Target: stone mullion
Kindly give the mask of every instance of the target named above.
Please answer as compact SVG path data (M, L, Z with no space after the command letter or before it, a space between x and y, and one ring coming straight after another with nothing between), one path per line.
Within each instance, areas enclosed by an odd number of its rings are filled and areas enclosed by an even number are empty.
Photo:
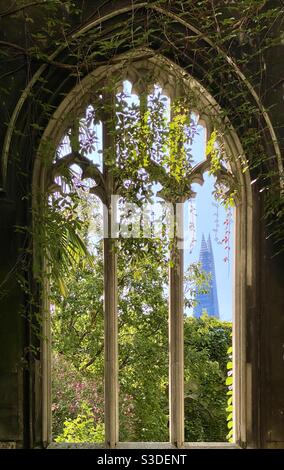
M104 244L104 327L105 331L104 354L104 378L105 400L105 436L106 446L111 448L116 447L119 437L118 408L118 331L117 308L117 251L116 240L111 237L112 218L115 209L111 205L111 197L114 193L114 189L115 185L111 167L108 161L115 149L114 142L114 138L111 132L112 124L112 118L114 111L114 100L111 96L107 96L106 99L109 105L109 109L103 127L103 142L104 156L103 173L105 185L106 197L106 217L104 222L106 222Z
M170 443L177 447L182 447L184 440L184 285L184 265L183 240L183 204L174 203L174 221L175 225L174 236L170 254L169 283L169 397L170 419ZM147 90L141 90L140 97L140 101L141 119L147 110Z
M169 390L170 424L170 440L171 444L177 447L182 447L184 440L184 275L183 228L184 217L182 200L178 201L173 193L172 198L174 218L174 230L170 255L169 280ZM171 103L176 99L179 95L177 90L171 90ZM174 116L174 108L171 104L171 120Z
M183 205L174 203L174 211L175 231L170 254L169 283L169 380L170 422L170 442L177 447L182 447L184 440L184 289L183 285L184 259L183 247L178 245L183 242Z
M50 306L49 295L50 297L49 275L49 271L47 259L48 258L44 257L43 264L43 303L42 308L43 312L42 331L41 345L42 351L42 438L43 446L47 447L52 440L52 428L51 397L51 329Z

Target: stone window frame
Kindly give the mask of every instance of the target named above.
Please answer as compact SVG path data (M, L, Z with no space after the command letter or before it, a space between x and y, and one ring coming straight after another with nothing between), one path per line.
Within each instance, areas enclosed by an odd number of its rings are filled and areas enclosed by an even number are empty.
M66 119L70 114L77 115L87 103L91 88L125 66L125 75L123 79L131 81L139 94L138 76L146 69L152 67L157 75L157 81L170 96L174 87L169 78L170 74L166 77L164 73L164 67L179 69L181 75L187 86L196 96L200 105L195 111L199 114L199 124L203 125L208 136L213 128L213 121L226 126L223 142L230 164L230 168L238 183L239 192L235 204L235 256L233 325L234 377L234 445L246 446L247 437L252 431L252 372L251 363L247 361L247 292L255 281L252 242L252 196L250 179L248 173L241 170L245 158L239 138L228 119L221 120L221 109L212 96L194 79L164 57L155 56L142 60L147 50L135 51L135 63L131 63L130 55L121 56L114 66L102 66L83 79L63 100L55 112L43 134L34 167L33 182L33 207L37 209L41 194L47 193L48 168L43 157L45 143L52 140L56 149L67 127ZM182 296L182 291L177 289L178 279L182 277L182 252L179 261L171 271L169 283L174 293L170 295L169 335L171 339L169 376L170 382L170 442L161 444L179 448L184 447L227 447L227 443L184 443L183 339L183 315L178 307ZM105 367L105 427L106 435L105 446L110 448L121 447L138 447L140 443L119 443L118 428L118 361L116 303L115 255L110 246L110 239L104 238L104 249L108 259L108 269L105 268L105 290L112 292L110 304L105 306L105 344L110 345L105 350L105 363L112 364ZM47 446L51 441L51 371L50 326L48 295L49 286L47 279L43 288L43 310L41 359L42 369L42 442ZM202 165L197 179L202 180L202 173L206 171L210 165ZM111 190L111 178L108 182ZM47 269L45 260L43 269ZM141 442L141 448L147 444ZM178 363L178 367L172 366Z

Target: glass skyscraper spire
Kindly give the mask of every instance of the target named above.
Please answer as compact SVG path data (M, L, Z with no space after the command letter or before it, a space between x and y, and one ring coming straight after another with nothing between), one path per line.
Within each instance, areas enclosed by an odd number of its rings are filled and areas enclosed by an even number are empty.
M194 317L199 318L203 313L207 313L209 316L213 316L219 319L219 310L217 290L215 271L214 255L213 254L211 239L210 234L207 241L207 243L203 233L202 237L201 248L200 250L199 261L201 265L201 269L207 273L210 273L211 277L209 284L205 286L207 293L200 293L196 295L197 304L194 309L193 313Z

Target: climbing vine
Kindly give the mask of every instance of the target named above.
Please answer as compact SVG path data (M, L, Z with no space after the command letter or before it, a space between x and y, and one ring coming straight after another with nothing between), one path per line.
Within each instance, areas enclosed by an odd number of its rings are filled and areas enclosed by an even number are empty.
M189 64L185 71L195 74L208 91L215 95L215 81L221 81L222 86L218 91L218 101L221 106L221 117L217 132L226 133L226 126L222 129L220 123L229 117L241 139L245 155L249 155L249 161L242 160L243 172L249 171L255 176L265 201L267 225L267 233L275 240L277 252L283 239L283 198L281 190L281 177L275 152L274 163L263 144L267 140L268 124L263 118L263 109L252 95L249 84L264 83L266 70L265 63L267 50L281 43L281 35L272 34L272 26L281 20L281 7L270 7L267 1L243 0L236 2L221 2L202 0L195 2L190 0L171 2L164 0L149 2L141 7L134 2L133 9L124 12L119 21L107 21L103 28L100 20L101 10L95 10L99 22L81 35L77 34L79 25L89 19L78 1L45 0L32 2L21 0L8 2L0 12L1 23L10 30L17 23L21 25L20 35L14 30L10 35L15 41L6 41L3 37L0 42L1 63L5 72L1 74L1 92L5 98L13 87L12 76L16 79L25 73L27 81L38 67L45 66L45 71L39 77L33 88L27 91L30 127L29 138L36 149L38 138L55 108L50 98L53 91L49 84L48 73L53 70L69 76L68 80L78 83L88 73L101 65L114 64L119 61L118 55L130 49L134 54L130 54L128 62L136 61L135 50L143 48L145 58L160 55L168 56L179 65L185 61ZM196 61L197 55L201 65L210 62L210 66L199 70ZM14 136L23 131L14 127ZM182 30L177 28L179 20ZM214 165L218 160L212 158Z
M273 240L275 255L283 250L284 228L283 172L277 143L270 125L269 115L263 104L267 69L267 55L272 48L280 44L283 39L273 28L281 22L281 7L270 6L268 1L242 0L235 2L205 0L149 1L140 6L134 1L129 9L121 9L116 16L103 18L104 7L109 2L100 2L101 7L94 11L79 1L44 0L40 1L11 0L0 3L0 24L9 34L0 36L0 91L4 109L2 130L5 137L0 175L1 195L9 194L7 174L12 166L24 182L19 189L20 197L29 212L28 219L24 224L19 223L17 229L26 236L25 252L20 254L16 267L23 290L28 297L33 311L38 309L38 299L34 298L34 280L30 275L34 247L43 248L54 269L55 274L64 293L62 270L67 269L81 254L88 255L78 233L80 223L72 214L74 200L69 205L65 197L54 199L60 210L49 207L32 214L31 176L34 161L43 132L61 101L75 85L81 84L84 77L102 67L115 67L116 78L137 61L165 57L177 65L171 69L176 85L181 83L188 72L213 96L220 107L205 110L212 124L212 131L208 139L207 153L210 157L212 175L218 175L224 163L234 166L229 154L225 163L223 148L216 147L216 141L220 142L225 138L231 123L240 138L244 154L238 156L243 175L248 171L264 204L266 235ZM189 160L183 152L192 137L187 110L194 105L193 94L188 93L188 101L176 102L175 116L163 136L165 140L169 138L171 144L167 152L160 152L164 144L163 139L156 141L156 155L163 155L162 162L172 175L177 197L186 191L184 176ZM129 112L137 116L139 124L135 129L138 146L120 141L121 157L130 152L132 159L131 185L123 189L132 199L139 189L141 195L147 186L138 170L142 163L149 168L149 149L156 140L151 128L151 116L146 112L138 115L138 109L132 108ZM231 217L231 207L240 190L238 181L229 188L216 187L216 195L228 207L224 235L221 239L226 251L225 258L229 258ZM49 167L58 143L46 142L41 157ZM230 388L228 406L228 438L232 439L232 392ZM129 166L125 166L125 159L121 158L118 174L122 177L129 173ZM131 124L129 115L122 118L132 137ZM91 136L84 149L86 156L93 143ZM159 126L163 127L163 119L157 110L152 114L160 119ZM94 19L94 25L80 32L82 24L88 25ZM18 89L23 93L21 103L14 89ZM114 91L113 84L107 89L110 94ZM159 171L153 166L151 176ZM230 374L226 385L232 386ZM47 231L40 229L47 226L52 229ZM18 148L24 143L21 155ZM59 127L64 127L59 116ZM70 122L77 124L71 115ZM185 126L190 132L184 134ZM181 159L174 158L178 152Z

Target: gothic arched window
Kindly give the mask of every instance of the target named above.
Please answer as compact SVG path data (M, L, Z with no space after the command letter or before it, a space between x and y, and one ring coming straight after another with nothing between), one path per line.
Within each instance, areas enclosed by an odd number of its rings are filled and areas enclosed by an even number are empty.
M183 339L184 319L184 203L194 198L194 185L203 183L205 173L211 171L216 179L216 190L222 198L234 198L237 206L236 233L236 250L242 249L247 237L240 226L244 220L244 195L245 189L240 170L242 155L241 147L229 123L222 123L217 104L199 85L170 62L154 59L132 61L123 57L117 66L103 67L89 76L67 96L55 114L44 135L35 172L35 181L41 180L40 190L52 194L55 198L63 192L84 191L100 200L103 223L104 285L104 398L105 439L107 447L116 447L119 441L119 393L117 287L118 239L132 237L145 239L152 234L151 214L145 210L135 219L135 209L140 210L151 198L165 206L166 224L160 223L160 234L167 241L169 249L169 277L167 290L169 307L169 432L171 444L180 447L184 444L184 349ZM235 382L235 440L241 440L239 425L242 413L241 402L242 391L239 378L243 362L242 306L239 299L236 309L236 328L238 332L234 340L236 363L234 372ZM50 348L47 338L44 342L44 356L43 361L45 398L44 411L46 418L44 422L46 441L50 441L50 385L49 360ZM193 161L191 145L198 126L202 128L205 142L204 153L200 161ZM243 268L236 260L236 290L243 296ZM53 154L53 161L46 163L46 149ZM48 337L49 319L44 322L44 337ZM129 216L123 224L123 213Z

